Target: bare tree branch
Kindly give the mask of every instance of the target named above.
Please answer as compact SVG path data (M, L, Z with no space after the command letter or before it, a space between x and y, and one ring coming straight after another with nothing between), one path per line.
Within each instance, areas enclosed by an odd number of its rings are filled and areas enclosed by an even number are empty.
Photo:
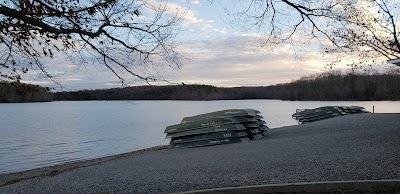
M26 73L28 68L37 68L50 78L54 78L46 70L47 64L42 64L43 58L53 58L55 54L61 52L68 55L77 64L94 64L94 61L88 61L88 54L102 60L95 61L108 68L122 83L126 79L122 77L123 71L147 82L157 80L150 75L142 75L134 69L138 67L151 67L155 62L164 63L168 66L181 66L181 56L174 50L176 46L174 38L179 31L180 17L177 10L174 15L167 11L166 3L150 2L143 0L94 0L90 1L70 0L11 0L0 3L0 53L4 53L8 50L9 56L0 57L0 63L4 70L0 72L3 78L19 81L21 79L20 74Z
M252 0L246 4L241 1L234 1L237 5L238 11L231 13L227 13L234 16L233 25L240 25L240 28L247 30L257 29L265 35L266 45L286 44L289 39L291 43L294 37L303 37L307 36L311 39L315 38L319 40L325 48L325 52L339 54L339 57L344 56L353 56L359 59L360 63L367 64L373 61L388 59L392 59L400 56L399 27L400 3L387 0L309 0L305 1L301 0Z

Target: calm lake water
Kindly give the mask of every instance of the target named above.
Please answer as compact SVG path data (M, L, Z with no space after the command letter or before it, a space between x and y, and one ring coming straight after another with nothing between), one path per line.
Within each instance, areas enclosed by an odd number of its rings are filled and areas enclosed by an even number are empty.
M291 116L297 109L313 108L330 105L353 106L351 105L362 106L371 111L374 104L376 113L400 113L400 102L392 101L378 101L337 102L325 101L321 102L311 101L248 100L239 100L237 101L108 101L59 102L12 104L0 104L0 173L14 172L79 160L83 160L118 154L169 143L169 139L165 139L164 130L166 126L179 123L183 117L224 109L251 108L259 110L270 128L273 128L298 124Z

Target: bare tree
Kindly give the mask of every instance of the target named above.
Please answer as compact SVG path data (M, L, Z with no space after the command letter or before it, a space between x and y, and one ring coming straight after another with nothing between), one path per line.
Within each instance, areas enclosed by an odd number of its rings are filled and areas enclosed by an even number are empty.
M45 68L50 64L44 64L42 59L53 58L56 53L66 54L75 64L100 63L112 71L123 84L126 73L147 82L157 79L140 71L136 67L150 67L159 63L163 63L172 66L181 66L181 56L176 52L175 37L179 30L180 18L176 9L173 13L166 4L143 0L0 0L0 74L2 78L19 82L22 74L26 73L31 69L38 69L49 78L53 77Z
M249 1L235 1L235 10L227 9L228 13L233 17L233 24L245 30L256 29L265 35L265 45L278 45L284 43L291 43L296 42L296 38L310 41L317 40L323 45L325 53L335 53L339 56L332 64L338 63L344 56L358 56L352 60L352 65L357 66L361 66L400 57L400 35L399 29L400 5L398 1L382 0L253 0Z

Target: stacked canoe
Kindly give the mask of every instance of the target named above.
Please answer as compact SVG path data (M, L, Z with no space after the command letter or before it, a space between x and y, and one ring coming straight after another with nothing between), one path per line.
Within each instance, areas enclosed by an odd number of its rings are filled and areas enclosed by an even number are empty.
M369 113L369 111L366 111L363 107L357 106L325 106L323 107L316 108L314 109L310 109L296 110L296 114L295 112L292 116L292 118L297 119L300 124L313 122L316 121L330 118L340 116L352 114L363 113Z
M266 122L262 120L264 118L259 115L259 111L252 109L230 109L228 110L224 110L183 118L182 122L179 124L169 126L165 128L166 138L171 138L170 144L176 148L186 148L206 146L242 142L246 142L255 139L259 139L267 135L268 135L268 128L265 124Z

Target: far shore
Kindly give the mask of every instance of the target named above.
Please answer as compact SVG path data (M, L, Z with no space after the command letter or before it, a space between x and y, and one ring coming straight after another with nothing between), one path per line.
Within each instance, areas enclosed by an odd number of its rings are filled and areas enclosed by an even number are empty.
M170 149L168 145L160 146L128 153L91 160L76 162L15 173L0 174L0 193L164 193L181 192L205 189L271 184L283 184L305 182L345 181L366 180L381 180L400 179L400 114L378 114L366 113L333 118L308 124L271 129L271 136L255 141L190 149Z

